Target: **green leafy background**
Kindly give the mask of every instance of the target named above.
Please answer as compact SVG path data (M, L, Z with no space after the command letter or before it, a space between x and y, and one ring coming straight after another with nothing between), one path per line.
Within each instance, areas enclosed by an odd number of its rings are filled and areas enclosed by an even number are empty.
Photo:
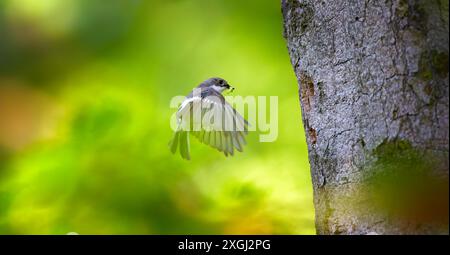
M265 0L152 0L109 0L0 0L0 234L65 234L72 231L81 234L314 234L314 217L307 151L301 120L296 81L282 34L282 19L279 1ZM259 143L258 132L251 132L244 152L228 158L191 138L191 161L183 161L179 155L172 155L166 146L173 133L168 124L174 110L168 106L172 96L186 94L201 81L212 76L223 77L236 87L234 95L279 96L279 136L274 143Z

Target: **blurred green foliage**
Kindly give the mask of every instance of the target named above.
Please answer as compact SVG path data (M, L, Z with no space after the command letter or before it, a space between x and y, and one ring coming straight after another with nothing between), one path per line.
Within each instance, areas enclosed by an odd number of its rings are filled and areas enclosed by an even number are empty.
M279 1L197 0L93 0L0 0L0 234L64 234L70 232L85 234L314 234L312 189L295 79L282 34L282 22ZM175 109L168 108L172 96L186 94L201 81L212 76L222 76L238 89L233 94L279 96L279 137L275 143L259 143L257 133L252 132L244 152L228 158L191 138L192 161L183 161L180 156L170 154L167 145L172 135L168 120Z
M374 155L378 158L372 168L365 184L368 188L368 192L365 196L377 210L392 219L399 221L405 225L418 224L434 224L441 227L443 233L448 233L449 203L449 187L448 176L443 175L448 168L448 164L445 159L448 156L443 152L419 150L413 147L409 141L398 139L388 141L384 141L375 149Z

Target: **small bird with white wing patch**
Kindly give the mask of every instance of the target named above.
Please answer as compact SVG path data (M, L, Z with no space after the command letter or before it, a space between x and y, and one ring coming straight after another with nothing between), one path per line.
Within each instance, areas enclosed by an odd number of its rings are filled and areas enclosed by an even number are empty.
M182 103L177 112L177 128L172 139L169 144L170 149L172 153L176 153L178 147L182 158L190 160L189 133L193 134L199 141L212 147L224 153L225 156L234 155L234 150L242 152L246 142L245 138L248 133L248 128L249 124L225 99L221 93L227 90L235 90L223 78L210 78L199 85L188 95Z

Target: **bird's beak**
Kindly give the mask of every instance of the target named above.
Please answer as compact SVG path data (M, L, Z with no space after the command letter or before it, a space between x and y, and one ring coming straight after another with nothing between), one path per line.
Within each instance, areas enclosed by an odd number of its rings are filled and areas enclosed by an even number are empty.
M234 87L229 85L230 92L233 92L235 88Z

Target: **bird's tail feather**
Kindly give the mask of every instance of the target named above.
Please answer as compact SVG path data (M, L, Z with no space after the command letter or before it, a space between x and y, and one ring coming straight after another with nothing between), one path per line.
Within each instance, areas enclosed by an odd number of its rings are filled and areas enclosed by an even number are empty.
M174 135L173 136L173 137L169 143L170 151L174 154L175 154L178 146L179 135L179 131L175 131Z
M183 158L189 160L190 160L189 145L189 136L187 131L178 131L180 132L179 139L179 143L180 153L182 157Z
M177 130L174 134L173 138L172 139L169 143L170 151L174 154L176 153L178 146L180 151L181 156L185 159L190 160L189 145L189 136L187 131L179 130Z

